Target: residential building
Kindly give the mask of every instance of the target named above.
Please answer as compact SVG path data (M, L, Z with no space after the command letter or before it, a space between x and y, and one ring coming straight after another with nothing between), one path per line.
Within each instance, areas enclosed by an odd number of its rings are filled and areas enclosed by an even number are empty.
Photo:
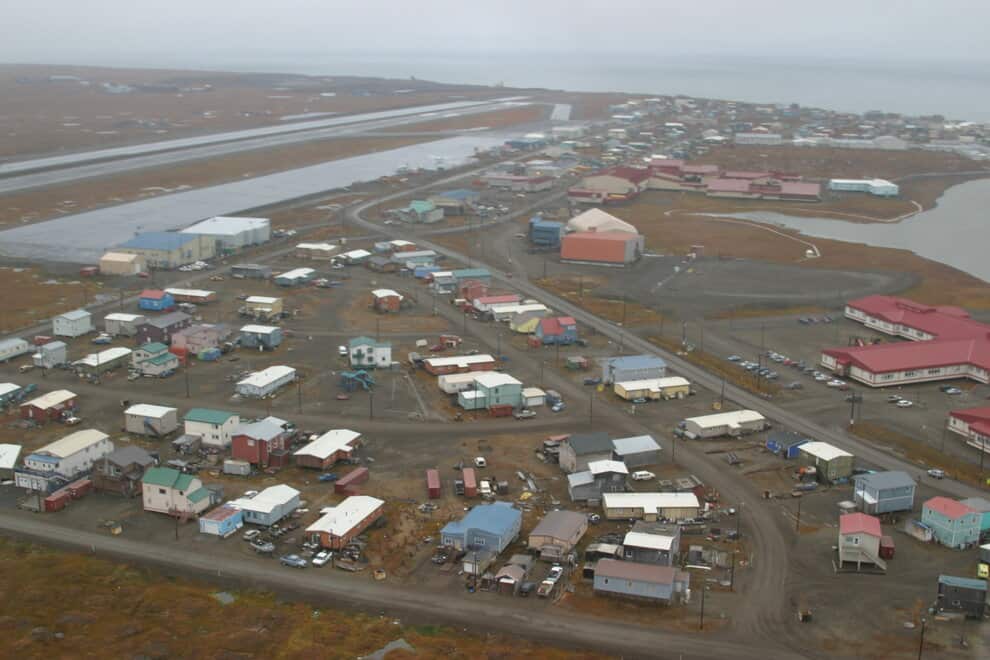
M297 372L294 368L282 365L275 365L253 373L236 383L235 388L237 393L244 397L263 398L273 394L283 387L295 381Z
M391 342L385 341L378 341L365 336L352 338L348 343L349 359L352 368L388 368L392 365Z
M372 253L363 249L355 249L343 253L339 256L340 260L349 265L356 265L362 263L371 257Z
M664 377L647 379L615 382L613 386L613 392L622 399L627 400L645 399L652 401L658 400L683 399L691 393L690 383L683 377Z
M936 607L939 612L956 612L965 614L967 618L982 620L987 608L987 598L988 584L986 580L951 576L942 574L938 579L938 590L936 602Z
M23 396L22 387L14 383L0 383L0 408L6 407L10 403L14 402Z
M147 263L143 256L136 254L131 254L111 251L105 253L101 258L99 264L100 273L104 275L127 276L133 276L138 274L147 270Z
M570 473L588 470L589 462L604 460L612 460L614 447L607 433L603 432L590 432L570 435L560 446L559 459L560 468L565 472Z
M690 584L690 575L674 567L608 559L601 559L596 563L593 586L595 592L660 602L667 604L677 602L688 589Z
M180 231L184 234L204 236L215 241L215 252L219 254L238 250L248 246L259 245L271 239L271 224L269 219L265 218L237 217L228 217L218 216L199 222Z
M281 467L288 464L288 451L293 433L291 425L284 420L270 416L256 422L239 424L232 433L231 457L264 468L271 466Z
M963 549L978 542L980 536L981 514L961 502L940 496L925 501L922 506L922 523L931 528L934 539L941 544L954 549Z
M156 342L151 342L142 345L131 353L131 369L143 375L160 376L171 373L178 369L180 362L178 356L170 352L165 344Z
M295 256L299 258L323 261L328 261L332 260L333 256L338 249L338 245L326 242L303 242L295 245Z
M598 360L602 368L601 376L604 383L611 384L618 382L665 378L667 365L665 361L657 356L647 355L636 355L605 358Z
M552 249L556 249L560 247L561 241L565 233L565 227L564 223L544 220L538 216L530 219L529 230L529 239L532 244L540 248Z
M351 458L360 443L361 434L348 429L333 429L313 439L307 444L293 453L297 466L325 470L341 460Z
M487 354L467 355L444 357L423 358L423 367L429 373L436 376L455 373L493 371L496 366L496 361L493 356Z
M154 289L146 289L140 294L138 305L141 310L158 312L171 311L175 308L175 300L171 295L162 290Z
M573 317L566 316L558 317L540 318L534 332L537 338L545 345L555 344L566 345L570 345L577 341L578 337L577 324Z
M850 453L824 442L809 442L801 445L799 449L799 458L807 464L815 467L817 479L821 482L833 484L845 482L852 476L854 460L854 456Z
M474 381L475 389L458 392L458 405L467 410L490 409L501 406L516 408L520 406L521 402L522 382L507 374L491 371L476 373Z
M253 524L268 527L279 522L298 508L300 504L300 491L284 484L280 484L266 488L251 497L242 497L231 501L226 504L243 511L243 523Z
M143 256L149 268L172 269L213 258L216 254L216 242L208 237L195 234L185 234L177 232L148 232L140 234L116 247L113 251Z
M155 459L146 451L142 448L134 445L125 445L115 449L100 460L95 462L92 477L94 489L101 492L107 492L128 497L133 497L142 493L141 481L146 470L155 464Z
M190 315L182 312L171 312L164 315L148 318L146 322L137 326L136 340L138 344L154 343L169 344L174 333L191 325L192 319Z
M947 429L963 437L968 445L986 453L990 453L990 406L949 411Z
M463 215L475 204L480 200L480 192L469 189L457 189L433 194L427 200L442 210L445 215Z
M875 515L899 511L909 511L913 510L916 483L907 473L900 471L885 471L854 476L854 500L860 510L866 513Z
M631 531L627 532L624 538L622 546L624 560L641 563L671 566L676 562L680 549L681 530L679 525L640 521L636 521Z
M113 451L114 447L107 434L97 430L87 429L72 433L29 454L24 458L22 467L15 470L15 483L17 487L36 491L49 492L90 472L94 463Z
M198 478L168 467L152 467L146 471L142 480L143 502L144 510L179 517L184 517L201 513L209 507L211 498L209 492Z
M979 514L980 518L980 526L981 539L985 532L990 531L990 501L981 497L972 497L961 500L962 503Z
M496 556L517 538L521 527L522 513L507 502L492 502L494 503L477 505L459 520L450 522L441 529L441 545L453 547L457 550L474 551L490 551Z
M516 294L500 294L498 295L486 295L475 298L471 302L474 309L481 313L490 312L495 305L510 304L519 304L522 300L520 296Z
M177 408L148 404L137 404L129 407L124 411L124 430L129 433L152 436L158 438L163 437L175 431L178 427Z
M224 324L195 324L174 333L171 339L172 348L184 352L188 355L198 356L210 351L218 350L230 336L231 332L228 326Z
M32 360L35 366L44 369L50 369L67 363L68 359L68 349L66 343L61 341L52 341L37 347L37 351L32 356Z
M67 390L56 390L30 400L20 405L20 415L22 419L28 419L40 424L52 420L57 420L75 411L77 403L77 394Z
M198 289L178 288L171 287L163 290L174 298L176 303L188 303L198 305L208 304L217 300L217 295L216 291Z
M91 314L87 311L82 309L78 309L61 314L53 318L53 335L59 337L68 337L73 338L85 335L95 330L93 323Z
M293 287L302 285L308 283L316 277L317 273L313 268L297 268L275 276L274 281L276 285L284 287Z
M611 460L598 460L589 462L587 470L568 474L568 491L572 501L594 503L599 502L603 493L610 492L625 492L629 471L623 462Z
M398 211L399 217L406 222L415 223L423 223L425 224L438 222L444 218L444 209L437 206L431 201L427 200L413 200L407 207Z
M222 538L226 538L237 532L243 525L244 511L225 504L216 508L200 516L198 520L200 533L214 535Z
M622 462L629 468L634 468L660 464L661 447L652 436L646 435L636 436L616 439L612 440L613 452L615 459Z
M139 325L148 321L145 315L116 312L108 314L104 317L104 331L111 336L123 336L132 337L137 334Z
M379 312L399 312L403 301L403 296L394 290L388 289L376 289L372 291L372 307Z
M21 445L2 443L0 446L0 479L5 480L13 479L14 471L22 449Z
M187 412L184 418L184 434L194 436L199 436L202 446L223 449L231 446L233 430L240 424L240 419L237 413L201 408L194 408Z
M760 414L751 410L743 410L719 413L684 419L684 427L685 436L690 439L700 439L727 436L735 437L764 430L767 425L766 419Z
M346 497L339 505L321 509L322 516L305 530L307 537L312 541L318 543L320 547L332 550L338 550L343 548L367 529L382 516L385 502L373 497L360 495Z
M239 341L240 345L245 348L256 348L260 350L273 350L279 346L283 340L283 333L280 327L251 324L243 326L240 330Z
M89 376L96 376L126 366L130 363L132 353L131 349L123 347L112 347L93 354L89 354L83 358L72 363L73 367L78 373Z
M880 557L880 545L882 534L881 524L878 518L862 513L852 513L839 516L838 555L840 568L846 563L855 562L858 571L864 563L872 564L886 570L886 564Z
M541 559L548 561L559 561L572 552L586 532L588 525L587 515L579 512L556 510L547 513L530 533L527 542L528 549L539 553Z
M593 231L566 234L561 241L560 258L562 262L612 266L624 266L638 261L645 249L645 238L637 233L613 231Z
M697 517L700 507L697 496L691 492L634 492L630 493L603 493L602 504L606 518L610 520L623 519L636 519L651 522L665 520L671 521L688 520Z

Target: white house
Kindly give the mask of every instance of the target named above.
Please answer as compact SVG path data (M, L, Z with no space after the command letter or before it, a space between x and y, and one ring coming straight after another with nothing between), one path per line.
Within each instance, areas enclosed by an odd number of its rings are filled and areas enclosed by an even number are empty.
M270 527L292 513L300 505L300 491L284 484L280 484L266 488L253 497L243 497L230 501L227 505L243 510L243 522Z
M90 471L94 463L114 451L114 446L106 433L92 429L78 431L45 446L26 456L22 467L15 472L15 482L18 487L34 490L48 491L53 480L70 481L74 478Z
M253 373L236 384L236 392L242 396L261 398L269 395L295 380L297 372L294 368L282 365L275 365Z
M377 341L368 337L362 336L350 340L348 345L350 364L352 368L387 368L392 364L391 343L386 341L385 342Z
M166 435L177 429L178 425L177 408L147 404L137 404L131 406L124 411L125 423L125 430L130 433L158 437Z
M142 479L143 510L178 516L199 514L210 506L210 494L199 479L191 475L182 473L175 469L162 467L152 467L146 471Z
M240 423L239 414L223 411L199 408L193 408L184 416L184 434L200 437L202 444L207 447L226 448L230 446L232 441L232 432Z
M121 335L131 337L137 335L137 327L147 321L147 317L143 315L118 312L107 314L104 318L104 329L106 333L115 336Z
M83 309L78 309L61 314L53 318L53 333L55 336L78 337L93 331L94 327L91 314Z

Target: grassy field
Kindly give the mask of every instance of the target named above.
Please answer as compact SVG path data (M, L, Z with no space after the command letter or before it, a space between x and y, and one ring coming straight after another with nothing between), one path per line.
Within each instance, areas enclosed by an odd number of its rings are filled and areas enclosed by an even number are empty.
M68 280L43 275L38 269L2 267L0 273L4 286L4 304L0 313L0 332L11 331L42 320L46 320L57 314L81 307L87 301L91 302L96 294L101 292L102 286L97 280Z
M223 606L215 597L216 589L194 581L163 578L153 572L131 566L0 539L0 562L5 568L0 601L0 652L5 657L149 657L168 658L270 657L275 658L356 657L374 652L401 637L415 649L415 657L492 658L597 658L606 656L573 652L497 635L480 636L439 626L398 626L394 619L315 608L304 603L291 603L262 592L231 592L235 602ZM407 650L390 653L389 658L414 657Z

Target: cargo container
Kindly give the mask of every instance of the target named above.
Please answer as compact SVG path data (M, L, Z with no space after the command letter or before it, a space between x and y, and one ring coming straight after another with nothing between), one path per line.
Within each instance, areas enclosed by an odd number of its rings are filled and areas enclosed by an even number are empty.
M508 417L513 414L514 408L511 404L497 404L489 406L489 411L492 417Z
M365 467L359 467L343 477L336 482L334 487L335 493L340 494L347 492L354 486L365 483L369 477L369 470Z
M80 499L90 493L93 488L93 483L91 479L83 478L69 484L62 489L69 493L72 499Z
M249 476L251 473L251 464L247 461L232 459L225 459L223 465L223 473L225 474L243 476Z
M68 491L64 490L59 490L46 497L44 501L44 510L47 512L55 512L60 511L66 507L71 499L71 495Z
M462 478L464 486L464 497L476 497L478 492L477 489L477 482L474 469L472 468L463 468L462 473Z
M892 559L895 554L895 546L893 538L889 536L882 536L879 545L879 556L883 559Z
M434 469L428 469L426 472L426 479L429 498L439 498L441 494L441 482L438 470Z

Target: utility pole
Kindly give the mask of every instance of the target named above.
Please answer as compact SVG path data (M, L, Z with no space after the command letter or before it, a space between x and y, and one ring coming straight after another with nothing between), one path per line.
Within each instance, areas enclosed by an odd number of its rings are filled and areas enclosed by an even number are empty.
M730 591L734 591L734 575L736 563L736 556L738 550L734 549L731 556L732 560L730 572Z
M726 383L724 375L721 381L721 385L719 405L719 409L721 410L724 408L725 386Z
M467 314L466 310L462 310L463 322L463 334L467 335L466 334L467 318Z
M119 309L122 313L123 312L124 306L124 296L123 289L119 289Z
M923 651L925 631L927 621L925 617L921 617L921 628L919 645L918 652L918 660L921 660Z
M686 321L682 321L682 339L681 344L683 347L686 343Z
M375 338L376 342L380 341L380 318L376 317L376 331Z
M765 322L761 326L761 356L765 351Z
M797 503L797 510L795 528L795 530L798 534L800 531L801 506L803 497L799 497Z
M190 398L190 392L189 371L189 367L188 356L186 359L186 363L183 368L185 384L186 398Z
M540 365L540 387L542 388L544 385L544 372L545 360L541 360Z
M499 360L501 359L501 340L502 332L500 326L497 331L497 344L496 359Z
M583 300L583 275L579 275L579 298Z
M374 392L373 390L369 390L369 420L373 419L373 406Z
M555 342L555 367L559 369L559 358L560 344L559 342Z
M589 429L593 427L593 410L594 392L594 388L592 388L589 394Z
M302 411L302 381L297 379L297 410L300 414Z
M704 354L704 323L703 319L700 323L700 341L699 352Z
M705 593L707 590L707 588L703 583L701 591L701 606L700 613L699 630L703 630L704 622L705 597Z

